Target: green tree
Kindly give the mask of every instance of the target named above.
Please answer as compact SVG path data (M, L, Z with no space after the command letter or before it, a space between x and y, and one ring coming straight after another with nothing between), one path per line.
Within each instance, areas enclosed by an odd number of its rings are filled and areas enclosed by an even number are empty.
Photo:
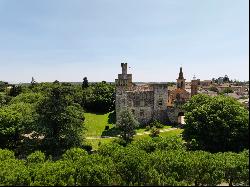
M37 116L35 112L34 106L31 104L20 102L19 103L3 106L5 107L0 108L0 148L17 148L25 138L23 135L32 132L32 128L33 130L36 123L37 117Z
M185 155L185 163L182 163L185 165L185 169L188 174L188 175L183 174L183 179L189 183L189 184L197 186L207 186L205 185L212 186L217 186L217 185L222 183L224 175L223 170L223 166L222 168L223 163L221 159L217 157L217 155L209 153L210 152L200 151L192 151L190 152L186 152Z
M160 131L161 130L157 129L154 125L151 130L151 132L150 136L153 137L158 137L160 133Z
M65 160L71 160L73 162L79 160L80 158L88 155L87 151L83 150L85 149L77 148L72 148L68 150L62 155L62 158Z
M217 87L215 86L211 86L210 88L209 86L209 90L215 92L217 92L218 94L219 91Z
M6 150L1 150L0 148L0 185L3 186L25 186L30 185L31 180L28 168L25 165L25 161L23 160L19 160L15 159L14 154L12 151Z
M40 151L36 151L31 154L27 156L27 161L29 164L33 164L44 163L46 161L45 158L46 157L45 154Z
M149 124L150 127L154 127L155 126L157 128L163 128L164 127L164 123L163 125L160 121L155 120Z
M130 144L126 147L124 147L116 149L112 156L113 163L115 163L115 167L118 175L122 177L122 181L121 185L142 185L146 183L146 175L147 169L146 171L145 167L147 163L147 156L148 156L146 152L137 148Z
M228 186L239 185L249 185L249 150L246 150L238 154L230 152L221 153L217 154L217 158L219 158L221 159L223 163L222 167L223 167L224 176L224 180L230 185Z
M82 89L84 89L88 87L89 87L88 81L87 77L85 77L83 78Z
M149 180L153 182L154 185L180 185L180 183L185 181L185 177L187 177L187 173L188 173L187 169L189 168L188 164L186 164L186 157L187 159L186 152L183 150L171 150L167 151L163 150L158 150L149 155L149 171L151 170L149 177Z
M211 97L203 95L198 94L191 98L191 99L184 107L186 111L185 120L186 123L184 127L183 137L189 144L189 146L191 142L196 142L197 147L196 148L213 152L226 151L240 151L245 148L249 148L249 142L248 144L249 134L249 129L248 125L249 121L249 112L245 109L241 103L230 97L221 96Z
M224 94L227 93L225 94L229 93L233 93L234 92L232 88L228 87L224 89L221 93L222 94Z
M74 100L71 87L66 86L62 86L58 83L54 83L54 86L41 102L38 104L37 111L39 115L38 119L39 123L37 131L40 134L45 135L42 143L43 147L48 153L53 154L61 154L65 150L72 147L78 147L82 145L83 141L84 122L84 118L83 111L80 105L75 103Z
M136 133L135 129L139 126L139 124L137 120L134 117L132 113L129 109L125 109L119 112L121 113L117 114L120 115L119 118L119 120L117 122L117 126L121 131L120 135L123 140L127 143L131 141L133 137Z
M115 89L114 85L108 84L104 82L95 84L90 85L86 90L84 90L83 100L84 98L84 106L88 111L97 112L109 112L114 110L115 108Z
M76 173L77 175L76 180L76 184L82 185L84 186L89 185L87 186L98 185L119 185L121 180L119 175L117 175L115 166L111 159L110 158L101 156L101 155L94 154L84 157L82 157L77 163Z
M22 91L22 86L20 85L12 85L12 87L9 92L9 95L13 97L15 97L21 93Z
M34 165L30 164L29 165L30 168L32 168L32 180L30 185L33 186L67 186L65 185L73 186L74 182L72 176L74 173L74 169L67 162L60 160L53 162L51 161L47 161L43 163L39 163Z
M226 74L223 78L223 82L225 83L230 81L228 76Z
M8 104L11 99L11 97L7 95L3 92L0 92L0 107L4 106L4 105Z
M22 102L32 104L37 104L39 101L40 103L43 98L44 100L44 97L42 93L41 92L37 93L31 92L27 92L29 93L22 93L15 97L11 100L10 104L13 104Z
M2 81L0 81L0 92L4 92L6 88L6 83Z

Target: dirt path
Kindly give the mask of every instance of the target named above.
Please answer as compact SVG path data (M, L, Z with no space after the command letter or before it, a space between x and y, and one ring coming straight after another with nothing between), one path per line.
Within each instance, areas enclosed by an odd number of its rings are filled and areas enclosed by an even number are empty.
M116 137L106 136L100 137L102 136L96 136L86 137L86 139L98 139L111 138L115 138L120 136L118 134ZM160 132L165 132L175 130L179 128L168 128L166 129L161 129ZM150 132L146 131L142 133L138 133L135 135L139 136L147 134L150 134Z

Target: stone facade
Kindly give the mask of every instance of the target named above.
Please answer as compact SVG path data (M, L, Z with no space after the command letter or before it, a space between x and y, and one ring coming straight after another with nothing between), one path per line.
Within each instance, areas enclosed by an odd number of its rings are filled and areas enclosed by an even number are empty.
M191 82L191 97L194 95L198 94L198 84L199 84L198 80L196 80L195 76Z
M163 122L167 120L167 116L166 114L167 106L163 103L167 103L167 84L155 84L143 85L139 86L132 83L132 75L127 73L127 63L121 63L122 70L122 74L118 74L118 79L115 80L116 84L116 111L117 121L119 118L119 113L122 109L127 107L130 108L134 115L141 124L146 124L153 120L159 120Z
M127 74L127 63L121 63L122 70L122 74L118 74L118 79L115 80L116 86L116 112L117 120L119 120L119 112L125 108L129 108L137 119L141 124L147 124L154 120L162 121L162 123L173 122L178 122L178 117L181 113L185 113L175 104L168 106L170 100L175 103L179 101L178 106L182 104L191 96L185 89L185 81L181 68L179 76L177 80L177 89L172 92L168 90L167 84L157 84L135 85L132 81L132 74ZM178 101L174 100L178 97ZM172 98L168 96L171 94Z

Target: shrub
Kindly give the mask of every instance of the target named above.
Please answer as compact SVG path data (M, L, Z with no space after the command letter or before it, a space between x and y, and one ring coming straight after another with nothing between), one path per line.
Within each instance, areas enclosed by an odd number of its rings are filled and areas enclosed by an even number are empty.
M150 127L154 127L155 126L157 128L163 128L164 126L165 125L160 122L156 120L150 123Z
M160 132L159 129L158 129L154 126L151 130L151 132L150 136L153 137L158 137Z

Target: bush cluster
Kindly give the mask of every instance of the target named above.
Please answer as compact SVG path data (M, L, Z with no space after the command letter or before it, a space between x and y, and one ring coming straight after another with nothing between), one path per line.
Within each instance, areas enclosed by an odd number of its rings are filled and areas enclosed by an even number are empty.
M100 149L94 154L88 154L85 150L78 148L73 148L68 150L57 160L53 160L49 157L47 158L44 153L37 151L31 154L22 160L16 159L13 152L5 149L0 149L0 185L33 185L50 186L59 185L64 186L69 185L73 186L86 185L203 185L217 185L225 182L234 185L240 184L249 185L249 150L238 153L227 152L214 154L202 151L186 151L182 141L179 137L163 138L158 137L153 139L146 139L133 142L125 147L116 143L101 145Z

